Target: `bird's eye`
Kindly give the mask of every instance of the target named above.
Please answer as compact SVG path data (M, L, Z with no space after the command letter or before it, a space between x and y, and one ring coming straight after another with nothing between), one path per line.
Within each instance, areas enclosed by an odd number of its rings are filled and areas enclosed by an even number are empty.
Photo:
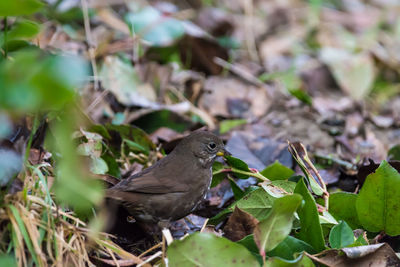
M212 142L208 144L208 147L211 149L215 149L216 148L216 144L213 142Z

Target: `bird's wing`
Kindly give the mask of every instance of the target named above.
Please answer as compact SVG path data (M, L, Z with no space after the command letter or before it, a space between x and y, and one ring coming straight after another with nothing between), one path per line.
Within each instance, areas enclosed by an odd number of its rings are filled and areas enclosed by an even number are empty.
M125 179L115 185L112 189L121 191L130 192L145 193L160 194L181 192L185 192L189 190L189 186L187 184L179 182L179 178L175 176L180 173L177 173L175 168L164 168L170 163L166 162L159 161L158 163L149 168L142 172Z

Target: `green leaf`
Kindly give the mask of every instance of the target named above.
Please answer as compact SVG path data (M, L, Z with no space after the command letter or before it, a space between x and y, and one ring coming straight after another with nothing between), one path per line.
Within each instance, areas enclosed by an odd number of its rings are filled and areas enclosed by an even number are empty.
M91 160L90 171L95 174L105 174L109 171L107 163L101 158L99 157L91 157Z
M76 127L74 119L77 115L70 110L60 115L57 120L53 123L51 127L53 135L48 135L46 141L54 155L62 154L62 158L57 158L56 165L56 177L54 185L52 189L55 193L56 198L63 204L67 205L73 208L79 215L86 216L93 206L100 203L103 199L103 185L98 181L88 177L89 175L82 166L83 163L78 158L75 144L71 138L73 130Z
M259 220L265 219L268 215L269 211L272 207L273 201L274 203L275 198L268 194L263 188L251 187L249 192L243 197L215 216L209 220L209 224L216 225L224 219L228 214L232 212L236 206L244 211L249 213L253 216Z
M307 152L305 148L301 143L296 142L294 143L290 143L288 148L293 157L298 164L299 166L302 170L307 180L310 184L310 186L312 190L316 195L321 196L324 192L324 191L321 186L317 182L312 174L307 167L306 163L307 161L308 165L312 164L312 163L308 156Z
M127 143L129 147L135 152L145 152L146 154L151 150L156 148L154 144L149 137L144 131L137 127L130 125L118 125L106 124L105 126L107 130L111 133L113 132L119 134L122 140Z
M110 153L104 153L101 158L105 161L108 167L108 174L109 174L115 177L120 177L121 175L119 166L114 156Z
M347 247L351 247L364 246L369 245L368 241L364 238L364 235L362 235L358 236L358 237L353 244L352 244Z
M257 259L245 248L241 245L224 238L218 237L209 233L196 233L191 235L190 235L182 240L176 240L169 246L167 250L169 265L175 267L183 266L185 267L196 266L259 266Z
M263 189L259 188L258 190L252 191L241 199L232 205L229 209L233 211L235 206L249 213L253 216L260 221L264 219L268 216L269 211L272 207L275 198L271 196Z
M97 124L89 127L88 131L91 132L97 133L101 135L102 137L106 139L111 140L112 138L105 126L101 124Z
M352 193L344 192L337 192L331 194L329 198L329 211L335 219L339 220L343 220L347 222L352 229L362 228L358 218L356 208L356 203L357 195Z
M304 204L299 208L297 212L300 218L301 229L297 237L300 239L313 246L316 251L319 252L325 249L325 244L323 236L322 229L319 219L318 212L314 198L308 190L305 183L304 178L297 183L294 192L299 194L303 196Z
M134 13L128 13L125 18L126 21L132 33L132 34L140 36L143 39L149 42L154 46L166 46L170 45L184 35L185 31L184 27L182 22L172 17L165 16L159 11L151 6L147 6L138 12Z
M392 147L388 152L388 157L387 155L388 160L400 160L400 145L396 145Z
M295 97L299 100L306 104L311 106L312 104L312 99L309 94L305 91L301 89L291 89L293 90L289 90L290 94Z
M170 110L164 109L156 110L144 115L137 119L133 121L134 125L139 127L145 131L149 134L154 132L161 127L165 127L176 131L182 133L186 130L190 129L193 124L193 122L186 118Z
M289 193L293 193L295 186L296 188L296 183L291 181L281 180L277 180L269 182L264 182L260 185L264 188L267 193L274 197L278 198L288 194Z
M42 7L45 5L40 1L36 0L13 0L11 1L0 1L0 16L13 16L28 15L33 13L37 11Z
M221 162L215 161L213 164L212 168L213 174L212 182L210 187L212 188L216 186L220 183L222 182L226 175L223 173L215 173L219 171L223 169L224 169L224 165Z
M289 195L276 199L270 212L267 218L259 222L254 230L254 239L259 248L261 255L273 249L281 242L287 237L291 230L293 222L294 213L300 205L302 198L299 194L292 194L294 195Z
M275 161L275 162L268 166L262 171L261 170L261 174L270 180L285 180L291 177L295 172L291 169L283 165L277 161Z
M65 104L70 103L75 99L75 88L81 84L86 76L87 66L83 60L79 58L70 56L64 56L44 55L36 50L19 51L15 56L13 60L4 61L0 63L0 93L0 108L8 110L14 113L19 112L36 112L40 110L46 111L53 109L61 109Z
M296 259L292 260L287 260L276 257L269 258L266 262L264 266L265 267L311 267L315 266L312 260L305 255L301 253Z
M367 176L363 186L361 189L356 201L356 208L358 217L364 229L373 232L385 231L386 234L393 236L400 234L400 182L400 173L395 169L386 161L382 161L378 169L373 173Z
M248 121L245 119L238 119L234 120L225 120L220 123L220 128L219 130L220 134L223 134L228 132L233 128L244 124Z
M287 236L285 240L284 240L276 247L272 250L267 253L267 256L274 257L279 257L288 260L294 260L296 255L301 252L305 251L310 254L315 254L316 252L311 245L310 245L303 241L291 236Z
M142 82L136 69L128 62L122 60L116 56L108 56L104 61L99 72L99 76L101 77L102 84L104 88L111 91L118 101L120 103L126 106L155 107L159 106L156 104L157 97L155 92L150 84Z
M11 204L8 207L14 217L20 231L25 241L25 243L31 255L33 260L37 266L42 266L42 263L41 258L38 257L35 250L32 242L37 242L37 240L32 240L29 235L25 225L16 207Z
M227 160L228 165L236 169L243 171L250 172L248 165L243 161L240 159L236 158L232 156L225 156L226 162ZM235 176L240 179L246 179L250 176L248 175L237 173L235 173Z
M327 211L323 211L322 215L319 215L320 222L321 226L323 224L334 225L338 224L338 221Z
M3 254L4 255L0 255L0 266L15 267L17 267L17 263L15 257L11 255Z
M263 259L259 253L259 251L257 245L254 240L254 236L255 235L251 234L238 241L236 243L240 244L249 250L252 254L258 261L261 266L263 263Z
M123 139L123 143L124 142L129 146L131 150L135 152L140 152L138 153L142 152L147 153L150 151L147 148L139 144L128 139Z
M337 249L346 247L354 243L355 240L354 235L352 230L349 226L345 221L341 221L341 222L333 227L330 232L329 236L329 240L331 247Z
M28 20L22 20L15 24L7 33L7 41L10 41L18 39L29 39L35 36L39 33L40 29L40 25L35 22ZM3 45L4 41L4 34L0 34L0 44Z
M229 179L229 182L231 186L234 196L235 200L238 200L242 198L245 194L243 190L239 187L233 179Z

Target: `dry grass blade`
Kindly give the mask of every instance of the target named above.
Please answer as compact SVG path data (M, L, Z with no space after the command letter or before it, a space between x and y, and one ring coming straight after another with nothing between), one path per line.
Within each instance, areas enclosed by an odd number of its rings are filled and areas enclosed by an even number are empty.
M31 255L33 260L37 266L45 266L45 265L41 257L41 251L34 247L34 245L26 227L26 225L21 217L20 213L14 205L8 205L8 209L10 210L9 214L10 218L13 217L15 221L13 225L14 230L19 229L19 231L22 236L29 251Z
M62 210L53 201L41 169L37 167L32 169L32 174L26 174L24 191L11 195L7 195L4 199L4 208L0 208L0 224L9 226L2 229L2 236L9 236L8 246L0 248L1 253L13 253L16 257L18 266L27 266L31 264L38 266L95 266L91 261L94 257L90 254L94 251L101 251L104 256L112 259L115 265L123 266L128 261L132 264L143 264L143 260L127 252L108 239L110 235L103 233L93 234L93 229L89 228L88 224L77 218L73 212Z

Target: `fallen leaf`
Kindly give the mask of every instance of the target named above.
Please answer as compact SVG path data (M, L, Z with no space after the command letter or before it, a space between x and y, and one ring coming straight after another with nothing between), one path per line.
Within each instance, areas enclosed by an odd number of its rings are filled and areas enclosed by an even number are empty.
M244 247L225 238L218 237L212 234L206 233L195 233L181 240L176 240L167 248L168 257L168 261L171 266L209 266L213 265L218 266L228 266L232 265L239 266L259 266L258 262L254 256Z
M252 233L258 222L258 220L248 213L242 210L236 206L232 214L229 218L223 230L224 232L224 236L229 239L235 242L239 240Z
M361 100L371 91L375 77L374 62L370 55L366 53L352 54L346 50L326 47L321 49L320 57L323 62L328 65L334 77L344 92L356 100Z
M107 56L105 59L99 74L101 78L102 84L106 90L110 90L115 96L120 103L126 106L155 107L158 107L156 95L151 85L147 83L142 83L135 68L130 64L123 61L115 56Z
M334 249L325 251L319 254L313 255L307 254L310 258L319 263L325 265L329 267L342 267L355 266L359 267L382 266L400 266L400 260L396 254L393 250L389 245L385 243L380 244L347 248L344 248L340 250L336 250Z

